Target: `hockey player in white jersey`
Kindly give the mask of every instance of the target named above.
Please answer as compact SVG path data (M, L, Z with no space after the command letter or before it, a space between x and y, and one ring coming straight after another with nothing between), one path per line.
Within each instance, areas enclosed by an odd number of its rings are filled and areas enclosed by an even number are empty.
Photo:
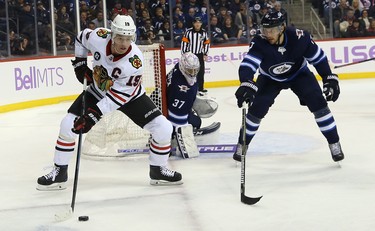
M38 178L37 190L51 190L66 189L65 184L68 178L67 173L68 165L74 153L75 141L80 131L87 133L101 118L105 114L115 110L121 111L139 126L151 133L149 162L150 166L149 175L151 179L150 184L154 185L165 184L182 184L182 177L180 173L166 168L171 147L172 125L145 93L145 89L142 84L143 64L143 57L142 53L135 43L136 27L133 20L130 16L118 15L111 24L111 30L100 28L94 30L86 29L78 34L75 44L75 59L72 63L78 80L83 83L85 77L88 84L86 94L82 93L74 102L68 110L67 115L62 119L54 153L54 167L51 172ZM87 58L89 51L93 56L93 72L87 65ZM81 116L82 106L82 100L85 100L85 114Z

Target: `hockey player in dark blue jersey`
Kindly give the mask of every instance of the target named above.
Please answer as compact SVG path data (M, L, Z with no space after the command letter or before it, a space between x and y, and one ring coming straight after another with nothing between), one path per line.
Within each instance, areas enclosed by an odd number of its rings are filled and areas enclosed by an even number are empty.
M198 88L197 79L197 75L200 69L200 65L198 57L194 54L190 52L182 54L181 59L167 75L167 104L168 112L167 117L174 127L174 136L178 146L177 149L181 156L185 158L195 157L199 155L198 149L194 139L194 134L210 133L219 129L221 123L214 123L210 126L201 129L201 118L212 116L216 111L218 106L214 100L207 97L197 97ZM212 108L209 106L213 104Z
M241 83L235 94L237 101L238 107L242 107L244 102L248 103L248 111L246 117L246 143L241 142L242 132L241 129L237 149L233 156L234 160L241 161L242 148L247 150L249 144L256 133L259 127L261 121L268 112L278 94L284 89L291 89L298 97L302 105L306 105L313 114L316 122L320 130L328 142L332 157L335 162L343 160L344 156L341 147L335 121L326 101L336 101L340 95L339 80L337 75L332 73L328 63L327 57L324 53L311 38L310 34L302 30L290 27L286 27L283 15L279 11L265 14L261 21L261 34L253 38L250 44L248 52L242 61L239 68L239 78ZM312 64L323 80L323 91L314 75L308 68L307 63ZM255 82L253 78L257 70L259 70L259 74Z

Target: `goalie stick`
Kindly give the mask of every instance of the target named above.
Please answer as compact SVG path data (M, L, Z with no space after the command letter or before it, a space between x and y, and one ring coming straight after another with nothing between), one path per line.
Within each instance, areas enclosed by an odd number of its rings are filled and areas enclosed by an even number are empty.
M241 159L241 182L240 186L241 196L241 202L245 204L252 205L256 204L262 197L263 196L254 198L246 196L245 193L245 171L246 157L246 153L247 149L246 148L242 148ZM244 106L242 109L242 140L243 144L241 145L245 146L246 144L246 109Z
M363 60L362 60L354 62L341 65L335 66L334 67L335 69L338 68L344 67L352 65L361 63L373 60L375 60L375 57L372 58Z
M198 149L200 153L231 153L235 151L236 145L237 144L215 144L211 145L198 145ZM149 148L142 148L138 149L118 149L118 153L121 153L125 155L123 156L127 155L136 154L149 153Z

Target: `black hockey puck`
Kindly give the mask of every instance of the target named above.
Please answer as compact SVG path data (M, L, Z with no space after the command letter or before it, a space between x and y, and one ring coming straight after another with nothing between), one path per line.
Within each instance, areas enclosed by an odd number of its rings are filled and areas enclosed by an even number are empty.
M89 216L79 216L78 219L80 221L88 221L89 220Z

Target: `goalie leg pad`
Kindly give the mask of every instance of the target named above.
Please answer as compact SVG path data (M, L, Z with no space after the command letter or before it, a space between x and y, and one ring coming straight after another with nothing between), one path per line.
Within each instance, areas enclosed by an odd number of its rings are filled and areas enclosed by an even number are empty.
M196 143L194 139L193 129L191 125L187 124L188 125L177 127L176 130L177 152L177 153L181 153L182 158L191 158L199 156L199 151Z

